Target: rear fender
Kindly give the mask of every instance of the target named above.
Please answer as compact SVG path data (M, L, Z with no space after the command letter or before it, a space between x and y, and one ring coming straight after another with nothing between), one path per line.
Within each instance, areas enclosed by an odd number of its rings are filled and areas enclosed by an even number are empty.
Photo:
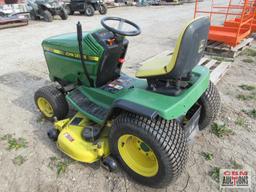
M159 115L157 111L154 110L132 102L127 100L119 99L115 101L112 106L112 110L111 111L108 119L119 114L120 114L121 111L124 111L133 113L147 117L151 119L154 119Z

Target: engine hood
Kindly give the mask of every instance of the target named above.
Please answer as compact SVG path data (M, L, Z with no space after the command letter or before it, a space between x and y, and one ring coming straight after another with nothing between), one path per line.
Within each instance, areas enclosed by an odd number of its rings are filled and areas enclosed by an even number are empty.
M66 51L77 52L78 54L78 46L77 37L76 33L67 33L69 34L64 34L55 36L45 39L42 43L43 48L48 47L62 50ZM86 33L82 34L84 35L84 36L88 34Z
M46 39L42 42L42 46L45 51L47 48L74 53L79 53L78 43L77 38L77 34L75 33L66 33L68 34L64 34L51 37ZM92 35L92 32L83 32L83 53L87 55L97 56L101 56L101 55L103 52L103 48Z

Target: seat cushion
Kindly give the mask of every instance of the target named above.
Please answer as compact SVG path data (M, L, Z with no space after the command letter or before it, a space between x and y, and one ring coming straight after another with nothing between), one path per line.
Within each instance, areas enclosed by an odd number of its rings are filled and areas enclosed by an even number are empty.
M149 77L154 76L163 75L168 73L167 67L170 63L172 57L172 53L169 52L171 51L166 51L162 53L142 63L142 65L138 71L136 73L136 77Z

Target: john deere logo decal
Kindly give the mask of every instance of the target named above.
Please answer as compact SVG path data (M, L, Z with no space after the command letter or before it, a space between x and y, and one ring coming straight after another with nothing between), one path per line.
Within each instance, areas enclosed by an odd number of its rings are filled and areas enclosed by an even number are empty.
M72 58L79 59L80 59L80 54L78 53L69 52L61 50L48 47L44 47L44 51L50 52L56 54ZM99 61L99 57L95 56L93 56L83 55L84 60L97 62Z

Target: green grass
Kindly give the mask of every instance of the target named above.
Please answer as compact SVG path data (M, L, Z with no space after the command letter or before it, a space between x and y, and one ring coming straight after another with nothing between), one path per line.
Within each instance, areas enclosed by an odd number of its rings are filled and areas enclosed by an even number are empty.
M226 59L224 57L212 56L211 58L218 61L224 61Z
M48 165L49 168L53 170L57 170L56 171L58 177L59 175L66 172L68 167L73 161L69 159L61 159L57 157L53 157L55 156L51 157L50 156L50 161Z
M7 134L3 135L0 139L0 140L4 141L8 140L12 138L12 134Z
M256 109L253 109L249 111L249 115L253 118L256 118Z
M24 138L20 138L16 139L17 138L12 138L8 140L8 150L17 150L21 148L26 148L28 143Z
M246 120L242 117L239 116L239 118L238 116L235 122L235 124L241 126L245 126L246 122Z
M205 160L209 161L213 159L214 157L213 153L206 152L202 152L201 154L204 158Z
M41 123L45 121L45 118L43 116L39 116L36 120L37 123Z
M248 48L243 51L243 55L252 56L252 57L256 57L256 50L252 48Z
M212 179L218 183L219 183L220 168L218 167L214 167L210 170L209 175Z
M250 117L254 119L256 119L256 109L252 109L248 111L244 110L241 110L248 115Z
M211 127L211 132L217 136L217 137L222 138L225 136L228 136L234 134L234 132L224 124L213 123Z
M231 168L234 169L243 169L243 166L234 160L231 160L230 163Z
M252 85L249 85L243 84L239 86L242 90L251 91L256 89L256 87Z
M247 58L243 59L242 61L246 63L253 63L254 61L255 60L250 57Z
M255 100L256 99L256 95L254 93L252 94L247 95L241 94L237 95L237 98L240 100L244 101L251 100Z
M28 143L26 140L27 139L21 138L21 137L17 139L12 136L14 135L8 134L5 135L1 137L1 140L6 141L7 141L8 145L7 150L17 150L22 148L26 148Z
M24 156L20 155L17 156L12 160L13 164L20 166L21 165L27 160Z

